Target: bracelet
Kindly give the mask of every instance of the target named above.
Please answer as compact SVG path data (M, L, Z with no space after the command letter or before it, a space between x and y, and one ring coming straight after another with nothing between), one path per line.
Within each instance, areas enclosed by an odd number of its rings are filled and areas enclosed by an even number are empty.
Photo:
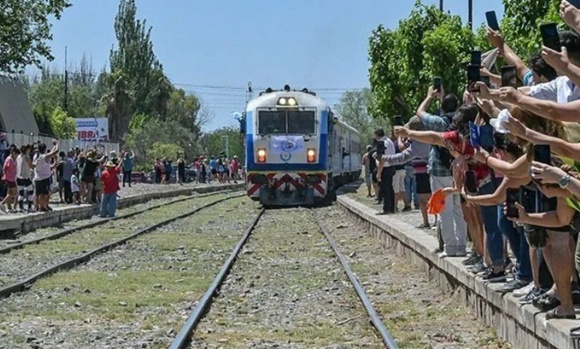
M485 159L485 165L488 166L490 166L488 164L488 160L491 156L492 155L487 155Z

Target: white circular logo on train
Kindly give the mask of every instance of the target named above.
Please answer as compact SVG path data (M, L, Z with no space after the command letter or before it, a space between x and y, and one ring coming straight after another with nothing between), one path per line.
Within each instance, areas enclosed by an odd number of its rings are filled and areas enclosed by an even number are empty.
M282 161L289 161L291 158L291 154L289 153L284 152L280 154L280 157Z
M287 140L284 145L285 150L289 152L290 152L296 148L296 143L291 140Z

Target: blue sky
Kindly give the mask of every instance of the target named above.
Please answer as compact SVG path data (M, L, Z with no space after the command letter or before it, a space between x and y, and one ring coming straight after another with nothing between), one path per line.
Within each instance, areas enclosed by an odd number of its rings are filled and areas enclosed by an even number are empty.
M138 16L147 20L147 24L153 27L152 38L156 54L164 66L165 71L173 83L200 96L216 116L204 129L209 130L228 125L236 125L231 112L244 110L246 85L251 81L255 91L267 87L280 88L287 83L296 88L318 89L319 95L334 105L345 90L368 86L368 64L367 57L368 39L373 29L382 24L388 28L396 28L398 21L409 15L415 0L294 0L285 2L272 0L163 0L137 0ZM61 20L54 22L52 47L55 60L52 64L58 67L64 67L64 46L68 47L68 64L78 63L84 53L91 59L96 70L107 65L110 48L116 43L113 25L119 2L115 0L72 0L73 6L66 10ZM485 11L495 10L501 19L503 7L500 0L478 1L474 0L474 28L485 21ZM467 19L467 0L444 0L446 9ZM428 4L438 4L439 0L423 0Z

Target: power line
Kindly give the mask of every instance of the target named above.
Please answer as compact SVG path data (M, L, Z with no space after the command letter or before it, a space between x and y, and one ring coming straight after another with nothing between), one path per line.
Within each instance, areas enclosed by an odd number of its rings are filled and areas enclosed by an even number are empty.
M238 86L218 85L204 85L196 84L178 83L174 82L173 85L186 87L208 89L226 90L235 91L242 91L246 92L247 88L242 87ZM364 89L364 87L356 87L348 88L342 87L338 88L324 87L316 87L308 89L314 92L323 91L334 91L339 92L341 91L360 90ZM252 90L264 90L269 87L256 87Z

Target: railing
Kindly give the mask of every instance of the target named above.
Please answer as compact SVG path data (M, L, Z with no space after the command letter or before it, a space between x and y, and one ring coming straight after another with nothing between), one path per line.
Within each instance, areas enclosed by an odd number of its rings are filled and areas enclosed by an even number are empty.
M69 151L74 149L77 147L84 150L94 148L96 144L101 152L107 154L112 151L119 153L119 143L110 142L85 141L73 139L69 139L65 140L59 140L59 149L63 151ZM19 133L5 132L7 136L7 140L9 144L16 144L18 147L26 144L31 144L38 141L45 143L48 148L52 147L52 143L54 138L46 136L31 134ZM4 133L1 129L0 133Z

